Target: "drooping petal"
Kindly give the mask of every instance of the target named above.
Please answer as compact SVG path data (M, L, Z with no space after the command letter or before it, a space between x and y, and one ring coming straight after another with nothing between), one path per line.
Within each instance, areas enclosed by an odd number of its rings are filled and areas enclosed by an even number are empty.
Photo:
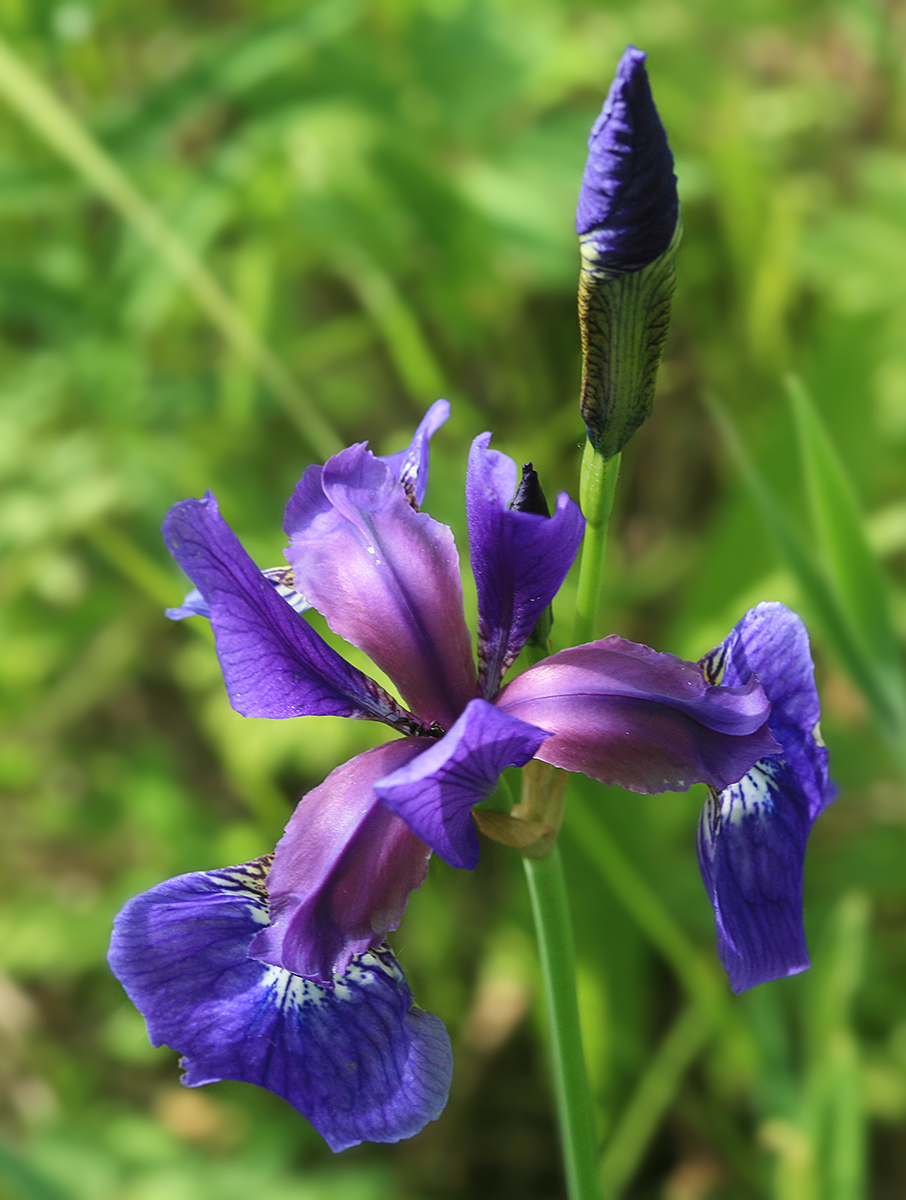
M547 735L545 731L501 712L485 701L477 699L469 703L459 719L441 740L434 742L416 758L375 784L375 791L393 811L403 818L416 834L451 866L474 869L479 857L479 840L470 815L473 806L491 795L505 766L522 766L532 758Z
M421 886L427 873L430 850L375 794L374 782L412 760L433 743L427 738L406 738L371 749L333 771L323 783L301 798L275 851L268 882L271 923L257 934L249 951L253 957L323 983L346 970L353 956L381 944L389 930L397 928L411 892Z
M536 754L543 761L639 792L682 790L699 781L721 788L739 779L757 760L777 747L767 728L769 702L755 677L738 687L715 687L706 683L700 666L614 636L556 653L511 681L495 702L502 711L553 732Z
M646 266L666 250L676 230L679 208L673 159L662 124L653 101L645 65L646 54L629 45L623 55L602 110L590 133L588 155L577 206L576 231L591 243L594 263L610 271L634 271Z
M393 955L385 948L356 956L346 973L325 987L247 957L248 946L257 931L268 922L265 861L238 867L188 875L167 881L130 901L116 918L109 956L110 965L146 1021L153 1045L167 1045L183 1055L184 1082L188 1087L229 1079L257 1084L286 1099L313 1124L335 1152L364 1141L393 1142L413 1135L440 1114L446 1101L452 1067L449 1039L439 1019L415 1007L405 978Z
M489 699L495 694L504 675L525 644L537 620L558 591L578 551L585 525L580 509L564 492L559 495L554 515L548 517L532 512L519 512L509 507L517 488L516 462L501 452L489 449L491 434L485 432L472 442L467 473L466 496L471 562L478 593L478 653L482 694Z
M379 456L379 460L385 463L394 475L402 484L410 503L414 508L419 509L423 503L427 486L430 448L430 439L450 416L450 405L448 401L441 399L434 402L418 426L409 448L391 455Z
M476 692L477 682L464 616L458 558L451 530L412 508L402 487L388 468L360 443L341 452L321 468L308 468L287 506L285 528L291 542L286 552L298 586L335 632L360 648L397 684L405 701L425 723L436 722L447 728Z
M771 703L769 727L782 752L762 758L739 782L711 796L702 815L699 832L699 858L704 884L715 910L719 952L734 992L805 970L809 965L802 918L804 857L812 822L836 794L828 774L828 755L818 732L819 706L807 633L799 617L779 603L764 603L749 611L721 646L706 659L706 670L724 667L724 681L738 687L757 675Z
M338 655L277 592L273 583L257 568L219 513L215 497L209 492L204 498L182 501L169 511L162 529L172 555L196 585L209 610L225 684L232 706L245 716L282 718L303 715L338 715L383 720L400 728L411 728L413 721L381 687Z

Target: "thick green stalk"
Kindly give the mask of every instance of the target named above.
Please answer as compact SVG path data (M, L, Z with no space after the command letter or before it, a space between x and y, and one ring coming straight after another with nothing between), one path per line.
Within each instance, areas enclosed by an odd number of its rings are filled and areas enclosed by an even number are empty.
M593 639L602 583L608 524L612 512L621 456L617 454L605 460L587 440L583 457L580 480L580 504L586 520L586 529L582 547L574 632L574 644L581 644Z
M556 845L551 854L541 860L523 859L530 893L538 943L550 1031L552 1066L569 1200L600 1200L600 1191L597 1141L581 1036L576 988L575 954L565 881L559 851Z

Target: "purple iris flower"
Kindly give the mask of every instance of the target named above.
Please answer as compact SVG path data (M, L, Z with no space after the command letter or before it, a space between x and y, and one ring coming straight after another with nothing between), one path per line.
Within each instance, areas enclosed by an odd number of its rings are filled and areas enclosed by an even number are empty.
M305 471L286 508L290 578L259 571L222 518L213 495L176 504L163 524L167 544L198 590L173 616L204 612L211 621L227 691L236 711L255 718L327 714L383 721L402 736L350 759L300 801L271 860L171 879L128 903L117 919L109 961L146 1020L152 1041L180 1050L189 1086L227 1078L256 1082L286 1098L308 1117L335 1150L367 1140L396 1142L440 1115L452 1070L449 1043L440 1020L415 1008L401 969L384 942L426 873L432 849L454 867L474 868L480 847L470 810L491 795L504 768L539 759L634 791L659 792L703 782L722 795L783 752L794 776L801 768L783 736L798 716L777 716L786 684L767 694L759 679L770 657L750 671L734 664L720 686L699 666L613 636L554 654L501 687L505 675L558 590L577 552L585 524L577 506L561 493L550 517L510 507L518 482L516 464L479 436L471 445L466 486L470 555L479 607L477 670L464 617L458 555L451 531L423 512L430 437L448 416L449 406L440 400L427 413L407 451L381 459L360 443ZM307 604L320 611L333 631L364 651L393 682L401 700L345 660L316 633L301 612ZM715 895L726 907L725 860L734 863L750 848L719 834Z
M678 223L679 207L673 157L653 100L645 66L646 54L630 45L622 56L604 106L591 131L588 142L589 152L581 185L576 218L577 232L593 251L594 266L616 273L640 270L668 249Z

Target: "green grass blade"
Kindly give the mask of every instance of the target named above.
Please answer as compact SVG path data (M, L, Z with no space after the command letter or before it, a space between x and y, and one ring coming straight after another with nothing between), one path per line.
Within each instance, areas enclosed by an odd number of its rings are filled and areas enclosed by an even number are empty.
M898 709L892 700L886 676L879 674L878 664L869 653L830 581L809 546L784 513L775 496L750 458L733 423L716 400L710 399L709 406L743 477L782 556L815 620L819 623L830 646L842 666L862 692L869 704L879 728L895 747L900 745L900 719Z
M831 916L829 934L810 984L807 1012L808 1022L809 1068L804 1092L803 1123L813 1136L824 1177L823 1196L830 1200L863 1200L865 1193L866 1151L866 1114L864 1109L857 1035L852 1026L852 1002L863 980L870 920L870 905L865 893L852 891L844 895Z
M162 263L177 277L209 319L238 354L247 360L299 429L306 442L318 456L327 457L342 448L341 440L271 349L258 336L217 280L137 189L105 150L60 102L34 71L0 38L0 95L31 129L109 203Z
M807 391L799 380L792 378L788 381L790 399L796 421L800 450L814 527L827 575L854 632L863 644L878 679L889 691L889 706L903 728L903 684L899 648L890 613L887 588L876 558L869 544L855 493L844 466Z
M601 1178L604 1200L614 1200L622 1194L634 1175L661 1119L674 1100L686 1072L706 1044L714 1029L713 1014L693 1000L681 1014L662 1041L619 1120L602 1157Z

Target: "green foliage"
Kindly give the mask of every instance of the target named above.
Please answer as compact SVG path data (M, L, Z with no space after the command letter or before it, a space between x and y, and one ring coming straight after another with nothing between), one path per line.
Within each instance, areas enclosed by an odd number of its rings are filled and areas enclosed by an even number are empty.
M262 566L282 561L281 507L311 457L360 438L394 450L438 393L454 401L454 418L436 440L428 507L465 541L461 486L468 440L490 427L498 446L536 466L547 494L577 489L581 424L573 210L589 128L626 42L648 49L653 88L677 157L685 225L673 325L652 418L624 452L600 627L694 658L708 650L758 598L800 606L812 630L838 799L817 825L807 862L806 917L815 970L735 1001L723 985L693 847L700 796L634 797L580 783L562 838L580 958L580 998L610 1195L671 1200L853 1200L905 1193L906 1027L902 643L906 630L906 296L904 19L896 4L692 0L320 0L149 0L8 0L0 14L0 708L0 868L0 1197L81 1200L229 1200L251 1192L310 1200L562 1195L522 871L504 849L487 845L474 877L436 864L394 939L421 1002L449 1023L458 1056L453 1098L442 1120L410 1143L331 1157L305 1123L274 1097L236 1084L181 1090L174 1055L155 1050L102 961L110 920L124 898L168 875L248 858L271 848L297 796L382 733L362 723L244 721L229 709L203 622L169 625L160 612L184 592L156 531L170 503L210 488ZM716 395L748 465L742 471L703 401ZM555 605L554 641L569 638L574 586ZM791 409L780 381L791 371L803 381Z

